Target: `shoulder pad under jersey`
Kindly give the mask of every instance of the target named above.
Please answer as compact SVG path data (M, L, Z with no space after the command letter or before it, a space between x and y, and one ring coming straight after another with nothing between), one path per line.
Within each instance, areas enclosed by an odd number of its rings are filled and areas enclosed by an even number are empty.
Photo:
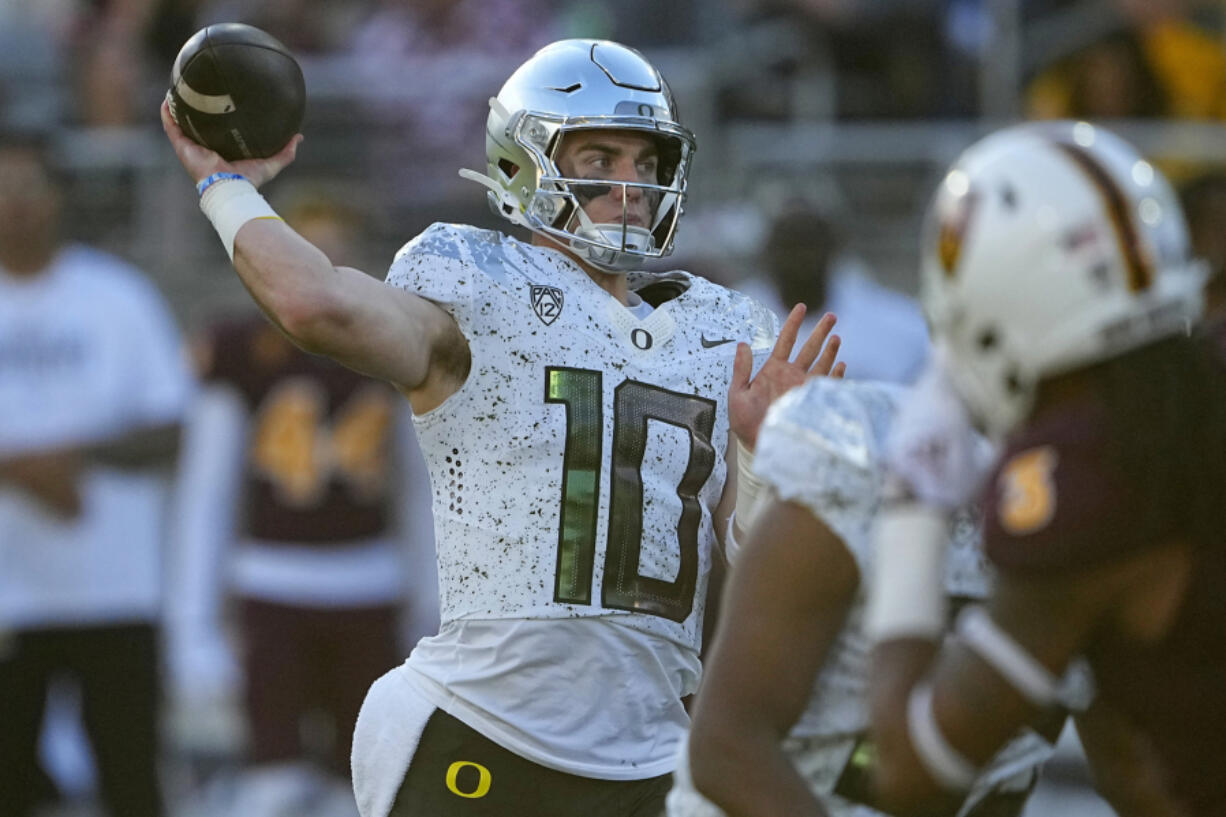
M831 509L865 505L875 508L880 492L882 447L897 406L901 388L888 384L840 380L816 377L787 393L771 407L758 438L754 467L782 499L799 502L824 519Z

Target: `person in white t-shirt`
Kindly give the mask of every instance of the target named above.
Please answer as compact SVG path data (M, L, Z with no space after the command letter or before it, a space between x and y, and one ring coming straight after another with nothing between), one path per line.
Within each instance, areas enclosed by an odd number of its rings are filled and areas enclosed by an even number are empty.
M771 313L750 299L686 272L644 273L642 265L671 251L695 138L679 121L668 83L637 51L607 41L565 40L543 48L516 71L489 105L486 173L463 172L486 187L496 211L532 234L531 242L466 225L435 224L409 242L394 259L385 283L330 261L280 220L255 189L293 161L297 139L273 158L230 163L186 138L164 104L162 124L244 282L261 306L298 344L395 384L410 400L433 487L442 626L439 635L420 641L407 661L372 685L354 731L354 789L363 817L473 815L552 817L655 817L660 813L688 719L681 700L697 687L705 589L715 541L739 499L735 480L737 443L751 449L769 400L813 371L829 374L835 368L832 315L792 354L803 307L794 311L780 333Z
M155 771L157 738L160 523L164 483L156 467L168 464L177 450L179 422L194 386L174 320L154 287L140 272L108 254L59 240L60 188L43 140L21 136L0 140L0 417L0 629L0 815L19 817L31 813L39 775L36 748L49 683L66 676L79 686L84 723L92 744L103 799L112 815L147 817L164 813Z

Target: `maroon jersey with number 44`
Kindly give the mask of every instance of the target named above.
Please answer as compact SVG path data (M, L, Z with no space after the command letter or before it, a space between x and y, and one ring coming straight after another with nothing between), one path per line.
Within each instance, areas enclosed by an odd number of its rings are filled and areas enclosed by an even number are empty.
M228 384L237 390L250 413L249 434L245 450L241 526L244 536L262 541L333 546L366 540L384 534L392 523L390 481L397 394L386 384L364 377L328 359L301 352L264 319L221 323L210 335L202 366L207 382Z

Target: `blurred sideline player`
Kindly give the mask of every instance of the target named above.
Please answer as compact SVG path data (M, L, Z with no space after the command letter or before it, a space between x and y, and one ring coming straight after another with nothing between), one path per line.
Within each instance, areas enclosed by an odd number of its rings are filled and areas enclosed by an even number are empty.
M162 601L162 511L166 488L163 469L171 464L179 446L179 426L194 387L175 320L157 290L143 274L113 257L89 247L61 244L62 186L42 140L5 136L0 144L0 456L0 815L24 817L33 811L41 777L36 752L49 686L65 680L77 689L104 805L114 817L154 817L164 812L156 771L160 695L158 627Z
M249 765L230 810L254 816L304 813L325 790L326 782L307 761L323 759L323 771L348 785L351 735L366 689L402 656L401 618L407 611L414 639L437 632L437 598L429 537L427 481L399 394L384 383L367 378L328 359L302 352L259 313L215 323L196 345L204 392L191 418L181 473L176 539L180 549L177 606L172 610L178 674L184 693L208 695L210 680L226 683L228 650L217 650L221 633L220 601L228 594L237 599L245 719L250 731ZM287 221L335 260L351 258L358 215L321 192L304 192L286 205ZM310 724L324 727L325 756L314 759L305 734ZM416 509L425 519L401 519Z
M910 296L877 282L864 260L846 249L840 227L817 206L800 198L787 202L769 223L759 253L758 269L735 287L782 315L787 311L783 304L804 302L810 309L800 334L826 310L839 316L842 347L839 358L847 365L850 379L913 384L924 368L929 349L927 329L917 301Z
M652 815L659 814L688 719L680 700L696 688L702 615L711 547L737 497L725 458L732 433L750 447L768 402L814 369L829 373L838 343L824 344L834 319L825 320L790 360L803 309L795 309L773 349L776 324L764 307L684 271L643 275L640 265L671 252L694 144L663 78L639 53L613 42L570 40L546 46L516 71L492 102L487 128L487 174L465 173L485 185L497 213L534 234L531 243L464 225L436 224L404 246L384 283L339 267L282 223L254 189L293 161L296 141L273 159L229 164L183 137L163 105L163 124L182 163L203 190L202 204L257 301L297 343L397 385L410 398L433 483L443 623L440 635L420 641L408 661L372 686L357 725L352 763L362 815Z
M962 611L954 638L938 650L936 623L940 591L923 577L942 556L945 514L924 490L891 510L878 548L906 567L873 583L882 621L873 660L873 721L879 749L877 782L885 803L909 813L965 787L988 756L1018 725L1066 701L1079 656L1091 666L1098 691L1095 707L1078 726L1089 755L1104 742L1149 763L1142 774L1121 775L1095 765L1102 791L1121 815L1162 813L1204 817L1226 813L1226 608L1226 546L1221 533L1221 510L1226 499L1226 374L1216 345L1191 330L1201 316L1203 269L1189 259L1183 215L1167 181L1120 139L1089 124L1007 128L964 152L936 192L924 252L922 295L948 382L975 422L1005 442L984 494L986 549L1000 576L987 604ZM904 457L894 466L905 478L910 462Z
M874 559L871 531L888 492L885 446L909 389L886 383L813 378L774 403L759 434L753 467L768 489L734 555L716 639L696 702L688 749L689 775L684 754L669 801L669 817L837 815L841 817L882 817L872 806L866 771L873 747L868 739L868 650L871 621L866 620L866 584ZM1038 735L1027 731L990 762L964 803L945 814L1006 816L1019 814L1052 746ZM989 588L972 507L960 513L940 586L959 599L982 599ZM990 458L990 446L982 438L965 440L970 448L946 453L951 458Z

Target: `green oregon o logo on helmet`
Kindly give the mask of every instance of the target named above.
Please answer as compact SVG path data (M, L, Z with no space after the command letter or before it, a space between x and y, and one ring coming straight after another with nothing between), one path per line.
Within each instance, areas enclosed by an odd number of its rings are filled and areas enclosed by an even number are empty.
M680 123L673 95L662 75L638 51L611 41L573 39L556 42L540 50L514 72L491 102L486 135L487 173L461 169L460 175L487 187L490 207L502 217L569 248L594 266L611 271L630 269L645 260L670 255L684 203L689 165L696 146L693 134ZM624 194L637 189L654 205L646 225L623 218L612 223L593 223L584 211L594 180L570 178L557 166L557 151L565 133L602 129L635 133L649 137L659 150L655 183L613 180L604 187L619 186Z

